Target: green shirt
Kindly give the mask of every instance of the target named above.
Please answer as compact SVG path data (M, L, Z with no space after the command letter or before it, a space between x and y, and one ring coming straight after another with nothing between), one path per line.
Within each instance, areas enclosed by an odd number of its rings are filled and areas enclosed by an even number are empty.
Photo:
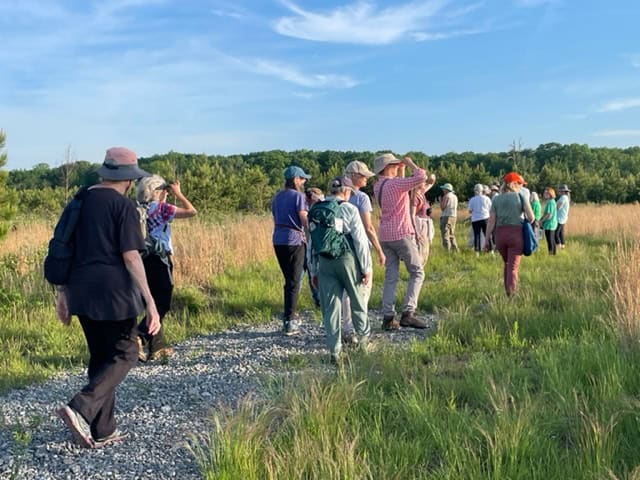
M550 199L545 203L544 214L545 215L549 214L549 216L546 220L542 222L542 228L545 230L556 230L558 224L557 220L556 203L555 199Z
M491 211L495 213L496 217L496 226L513 225L521 225L523 220L521 216L524 210L524 201L518 192L505 192L494 197L492 202Z
M531 201L531 205L535 220L537 221L541 219L542 214L541 210L542 210L541 204L539 200Z

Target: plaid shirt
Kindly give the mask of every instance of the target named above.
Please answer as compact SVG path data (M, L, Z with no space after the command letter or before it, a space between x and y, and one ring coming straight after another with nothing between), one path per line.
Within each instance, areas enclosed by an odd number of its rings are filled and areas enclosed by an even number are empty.
M422 183L426 178L426 174L424 170L419 168L414 170L412 176L403 178L379 176L377 181L374 185L374 195L381 207L381 212L379 228L379 240L382 242L396 241L415 234L415 232L410 215L410 190ZM382 198L380 198L380 189L383 182L385 182L382 191Z

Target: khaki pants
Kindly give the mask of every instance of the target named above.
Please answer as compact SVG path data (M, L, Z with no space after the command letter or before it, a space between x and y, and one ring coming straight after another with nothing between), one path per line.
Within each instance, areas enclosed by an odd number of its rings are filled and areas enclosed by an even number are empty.
M457 243L455 237L455 229L457 217L447 216L440 216L440 226L442 241L443 248L447 251L458 251Z
M417 307L419 296L424 279L424 270L421 257L415 241L412 235L400 240L380 243L386 258L384 279L382 300L383 306L383 314L386 316L395 315L395 300L396 290L399 279L399 271L400 261L404 262L409 274L409 280L406 293L403 301L402 312L411 311L415 311Z

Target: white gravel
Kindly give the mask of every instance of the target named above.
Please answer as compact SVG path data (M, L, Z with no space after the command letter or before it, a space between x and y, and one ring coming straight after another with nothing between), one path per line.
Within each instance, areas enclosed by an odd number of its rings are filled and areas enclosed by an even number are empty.
M201 476L194 458L185 447L193 433L198 434L208 429L211 413L222 405L233 408L246 395L261 396L261 382L265 376L286 374L296 367L287 365L286 360L291 356L328 357L322 327L310 320L311 314L305 314L302 336L284 337L280 332L279 321L257 327L241 327L221 333L191 339L173 347L177 353L167 362L156 362L135 367L117 390L117 420L119 429L128 432L128 438L123 442L95 450L83 449L72 443L70 433L54 412L85 384L85 371L78 370L65 373L45 383L14 391L0 397L0 478L51 480L80 479L138 480L143 479L197 479ZM434 329L433 319L427 318L433 327L426 330L402 329L398 332L381 334L375 312L371 312L375 342L405 342L412 337L422 338ZM328 362L315 362L316 368L330 368Z

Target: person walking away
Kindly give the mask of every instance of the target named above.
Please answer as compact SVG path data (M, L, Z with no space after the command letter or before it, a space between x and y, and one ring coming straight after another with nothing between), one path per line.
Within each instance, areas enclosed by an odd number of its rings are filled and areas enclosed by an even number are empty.
M318 287L324 327L332 362L339 365L341 358L341 308L343 292L346 291L350 301L354 329L358 338L357 342L366 352L370 343L370 327L367 315L368 311L363 290L370 283L372 274L371 255L366 232L357 207L349 202L353 187L352 181L346 176L334 178L329 187L330 195L325 202L316 204L310 212L310 235L312 239L310 269L314 284ZM336 257L323 253L323 245L319 245L316 240L324 235L319 231L314 233L314 229L322 228L314 222L316 215L314 209L324 208L324 204L333 201L338 202L339 216L335 220L333 227L341 240L344 248Z
M396 330L401 326L419 328L426 328L426 323L415 316L420 292L424 279L424 271L421 257L415 242L415 230L412 224L409 192L426 179L425 171L417 166L410 157L405 156L401 161L389 152L374 158L374 172L379 176L374 186L374 195L381 209L379 229L379 239L386 258L382 299L383 307L382 330ZM400 261L404 262L409 274L409 281L403 303L400 322L396 319L395 300L396 289L399 279L399 269ZM404 173L405 166L412 170L412 176L405 178ZM435 183L435 176L431 175L427 183L431 184Z
M274 195L271 207L274 226L272 241L278 262L285 281L283 288L284 305L283 320L283 333L287 336L300 334L299 319L297 313L297 306L305 256L306 244L305 230L308 226L307 221L307 213L308 209L303 191L305 182L311 178L301 167L293 165L286 168L284 172L285 183L284 188Z
M564 236L565 224L567 223L570 209L570 190L565 183L558 187L558 192L560 196L557 201L557 217L558 225L555 234L555 239L556 243L560 249L565 249L565 234Z
M138 326L138 357L139 361L156 360L173 355L173 350L165 341L163 319L170 309L173 289L173 264L172 260L173 250L171 231L171 224L174 219L190 218L196 215L197 211L182 192L179 180L168 184L159 174L144 178L139 182L136 191L136 198L140 206L144 211L146 236L145 241L146 248L143 252L143 262L148 283L157 307L160 318L161 327L157 334L151 336L147 331L146 324L143 320ZM169 193L173 193L182 206L177 206L166 201Z
M383 266L385 262L385 256L381 246L371 217L372 211L372 205L369 196L361 190L366 186L368 179L375 175L364 162L358 161L352 161L346 167L343 174L354 184L348 201L357 208L369 242L369 249L373 248L376 251L379 265ZM358 337L355 333L352 320L350 298L347 291L345 290L342 297L342 341L346 344L357 344ZM371 270L371 280L366 284L362 285L361 290L364 296L364 304L368 305L372 289L373 280L373 275Z
M315 306L320 308L319 295L319 291L313 284L311 280L311 275L309 272L308 259L309 241L308 233L305 245L305 254L303 268L303 276L305 271L308 273L308 282L312 298ZM316 203L325 199L324 193L318 187L310 187L305 190L305 195L308 211ZM302 278L300 283L302 284Z
M126 196L134 185L134 181L150 175L138 167L136 153L121 146L107 149L103 164L97 171L101 182L88 188L74 233L75 250L68 284L58 289L56 301L56 315L63 324L69 325L72 314L78 316L89 349L88 382L68 403L57 411L81 447L92 448L103 446L123 437L117 429L115 414L115 390L137 361L137 316L146 309L146 329L153 336L161 329L159 315L145 275L144 267L139 251L144 250L144 240L140 229L139 216L134 205Z
M484 193L484 188L482 184L476 184L474 187L474 196L469 200L468 209L471 216L471 223L473 231L473 245L476 256L478 256L483 247L481 241L483 236L486 237L486 233L487 223L490 216L491 200Z
M548 249L549 255L556 255L557 248L556 241L556 230L558 225L557 216L556 193L552 187L546 187L543 193L543 197L545 200L545 206L543 214L541 218L541 224L544 231Z
M512 296L516 291L518 282L518 273L523 247L522 214L524 214L527 221L532 222L534 218L530 203L519 194L520 189L527 182L516 172L509 172L503 178L501 193L493 198L485 243L485 250L491 249L489 237L495 231L496 246L504 262L503 273L504 288L508 297Z
M421 259L423 268L425 267L430 253L430 247L434 234L433 222L431 217L432 211L431 206L425 195L428 190L434 185L425 181L420 184L411 191L411 215L413 220L416 233L416 242Z
M443 193L443 195L440 200L441 213L440 220L440 226L443 248L450 253L452 251L457 252L459 249L455 237L455 230L457 217L458 199L450 183L446 183L440 186Z

